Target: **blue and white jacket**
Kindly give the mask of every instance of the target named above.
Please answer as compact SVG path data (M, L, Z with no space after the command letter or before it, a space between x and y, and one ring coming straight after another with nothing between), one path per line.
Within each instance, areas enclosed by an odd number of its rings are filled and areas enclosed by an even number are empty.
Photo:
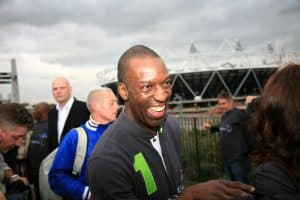
M49 173L49 182L51 187L53 191L61 196L65 199L74 200L81 200L89 199L90 194L87 179L86 173L87 169L87 161L95 146L99 139L102 135L106 129L111 123L103 125L97 123L91 117L85 124L81 125L85 130L88 135L88 141L87 154L84 162L82 168L81 173L79 177L75 177L72 173L73 165L75 157L76 151L76 147L78 139L78 136L75 129L70 130L66 135L61 143L57 152L52 166Z

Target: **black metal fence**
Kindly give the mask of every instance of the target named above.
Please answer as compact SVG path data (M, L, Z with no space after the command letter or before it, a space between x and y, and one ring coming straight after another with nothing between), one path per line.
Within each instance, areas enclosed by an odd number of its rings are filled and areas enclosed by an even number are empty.
M182 142L181 149L182 154L181 156L184 173L185 180L185 184L188 185L197 182L201 182L206 181L211 179L222 178L227 178L226 173L225 175L223 164L220 158L219 149L219 139L220 137L218 133L212 133L208 130L204 130L202 127L204 122L219 123L219 117L214 115L199 115L195 116L185 115L179 115L178 118L179 123L182 130L182 136L181 138Z

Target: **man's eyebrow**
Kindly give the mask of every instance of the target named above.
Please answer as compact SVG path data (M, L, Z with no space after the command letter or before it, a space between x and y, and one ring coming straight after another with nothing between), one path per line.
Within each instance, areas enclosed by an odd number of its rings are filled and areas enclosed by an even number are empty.
M169 74L169 76L166 76L163 80L163 81L167 81L172 80L172 78Z
M139 80L138 83L142 84L145 83L149 83L153 81L149 79L150 80Z
M15 139L21 138L26 136L20 135L16 135L18 136L11 136Z

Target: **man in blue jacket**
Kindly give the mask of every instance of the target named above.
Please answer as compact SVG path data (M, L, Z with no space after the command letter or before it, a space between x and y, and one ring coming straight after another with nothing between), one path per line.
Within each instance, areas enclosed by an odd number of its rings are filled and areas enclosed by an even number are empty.
M72 129L65 137L60 145L49 174L49 182L53 191L63 197L64 199L73 200L90 199L90 195L89 188L87 183L86 170L87 169L86 164L89 157L94 148L95 145L106 129L116 118L118 106L116 97L110 88L99 88L101 89L92 90L89 94L87 100L87 105L91 115L89 120L82 126L86 132L88 137L88 143L87 152L80 175L76 178L72 173L73 165L75 157L78 138L76 129Z

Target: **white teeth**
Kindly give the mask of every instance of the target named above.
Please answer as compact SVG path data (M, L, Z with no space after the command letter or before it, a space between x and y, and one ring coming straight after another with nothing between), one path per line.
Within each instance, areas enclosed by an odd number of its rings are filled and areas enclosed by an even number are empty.
M157 112L163 111L165 108L165 106L161 106L159 107L151 107L150 109Z

